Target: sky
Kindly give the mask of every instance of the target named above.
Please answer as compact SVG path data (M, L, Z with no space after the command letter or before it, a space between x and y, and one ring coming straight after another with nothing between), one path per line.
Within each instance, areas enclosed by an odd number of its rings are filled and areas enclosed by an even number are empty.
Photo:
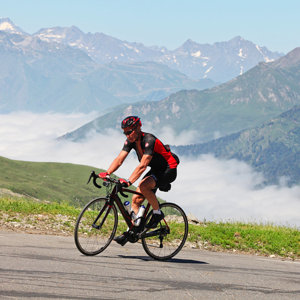
M165 200L176 203L182 207L188 215L192 215L202 221L236 221L262 223L269 223L300 228L299 212L300 208L300 186L287 187L283 184L276 186L257 187L263 180L263 175L254 171L251 167L242 162L234 160L221 160L209 155L204 155L192 160L185 157L180 157L181 162L178 168L178 175L176 180L172 185L172 189L167 193L158 191L158 196ZM95 115L76 114L68 115L47 113L39 115L27 112L17 112L0 116L0 155L12 159L31 161L42 161L67 162L91 166L91 171L96 168L107 169L112 161L121 150L125 137L120 130L113 130L99 134L91 134L87 140L77 143L67 141L57 140L56 138L75 129L89 121L94 119ZM164 142L179 145L183 143L192 143L193 135L177 136L168 128L162 128L159 138ZM119 170L114 173L122 178L128 178L137 165L138 161L134 155L130 155ZM148 132L152 130L144 124L144 130Z
M0 17L9 17L14 23L25 31L32 34L43 28L59 26L76 26L84 32L100 32L122 40L142 43L147 46L163 46L171 50L175 49L189 39L201 44L212 44L216 42L227 41L236 36L240 36L260 46L266 46L269 50L283 53L287 53L300 45L300 0L246 0L242 1L234 0L150 0L15 0L0 0Z

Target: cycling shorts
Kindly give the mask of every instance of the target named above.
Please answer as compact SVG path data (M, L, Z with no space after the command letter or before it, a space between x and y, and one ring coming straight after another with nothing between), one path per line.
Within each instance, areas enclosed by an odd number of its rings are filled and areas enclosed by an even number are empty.
M145 178L149 176L153 176L151 177L156 181L156 185L154 191L155 193L157 189L160 189L162 191L166 191L170 190L171 186L171 182L175 181L175 180L177 176L177 168L168 168L164 170L165 171L150 169L146 174L144 177Z

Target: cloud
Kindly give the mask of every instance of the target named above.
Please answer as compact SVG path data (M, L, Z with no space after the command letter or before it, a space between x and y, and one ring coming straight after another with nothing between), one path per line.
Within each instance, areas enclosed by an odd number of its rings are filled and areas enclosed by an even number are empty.
M238 221L262 223L268 222L276 224L287 225L300 225L299 215L300 207L300 186L295 186L291 188L284 186L268 186L259 189L255 188L258 184L263 182L263 178L262 174L256 172L249 166L242 162L235 160L223 160L217 159L211 155L204 155L195 160L191 160L184 158L181 159L181 163L178 169L178 178L170 193L164 198L169 201L176 200L186 211L190 211L196 216L201 219L223 221Z
M269 186L259 189L255 188L264 180L262 174L256 172L249 166L242 162L235 160L223 160L217 159L211 155L203 155L193 160L183 157L179 166L177 179L172 185L171 191L167 193L158 192L158 196L168 201L178 203L187 213L191 213L201 220L232 221L270 222L281 225L300 226L299 214L300 208L300 186L288 187L284 186ZM56 138L67 132L75 129L95 118L95 114L86 115L82 114L65 115L61 114L35 114L23 112L4 115L0 115L0 155L13 159L33 161L45 161L66 162L89 165L93 167L107 169L112 161L121 150L124 141L124 137L121 131L110 130L101 134L92 133L85 141L78 143L67 141L56 140ZM177 137L170 128L164 128L157 136L165 143L178 145L191 143L193 139L193 133L189 131ZM116 172L118 176L128 178L137 164L136 155L130 155L121 168ZM143 129L150 132L145 123Z
M174 145L178 146L181 145L186 145L194 143L194 142L200 138L199 133L193 130L187 131L183 131L178 135L176 135L174 130L172 128L168 127L162 127L160 131L161 132L156 132L151 128L151 124L146 123L143 128L146 132L150 132L154 134L156 136L163 141L166 141L165 144Z

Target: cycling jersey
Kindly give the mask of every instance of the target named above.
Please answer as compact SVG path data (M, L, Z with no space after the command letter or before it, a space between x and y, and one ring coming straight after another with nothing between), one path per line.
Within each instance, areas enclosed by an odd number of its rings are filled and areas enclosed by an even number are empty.
M149 165L152 169L157 170L163 171L167 169L175 169L179 162L177 156L170 151L169 147L164 145L160 140L153 135L149 133L141 132L141 149L138 149L136 142L130 143L128 139L125 142L123 148L124 151L129 152L133 149L136 151L139 161L141 160L143 154L150 155L153 157Z

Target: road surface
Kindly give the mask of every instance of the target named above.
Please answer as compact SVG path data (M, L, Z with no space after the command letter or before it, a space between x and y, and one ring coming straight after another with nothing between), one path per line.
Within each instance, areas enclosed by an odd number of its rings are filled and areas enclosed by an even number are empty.
M210 299L300 299L300 263L248 255L238 255L189 249L181 251L173 260L166 262L154 261L146 255L141 244L126 244L123 248L114 242L99 256L88 257L83 255L76 248L72 237L53 236L15 233L0 231L0 299L132 299L161 299L165 300Z

